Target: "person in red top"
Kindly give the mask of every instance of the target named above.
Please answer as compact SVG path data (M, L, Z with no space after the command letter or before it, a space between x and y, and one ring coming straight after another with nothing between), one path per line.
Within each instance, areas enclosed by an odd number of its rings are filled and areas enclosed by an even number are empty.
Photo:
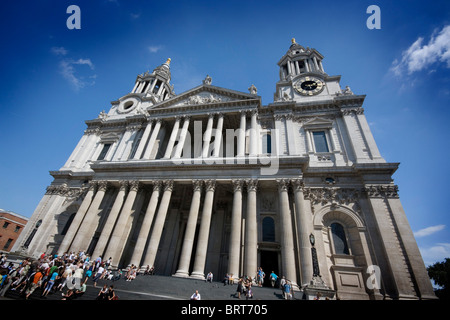
M26 291L26 300L31 295L38 286L40 286L40 280L42 279L43 275L41 271L39 269L34 275L33 279L29 287Z

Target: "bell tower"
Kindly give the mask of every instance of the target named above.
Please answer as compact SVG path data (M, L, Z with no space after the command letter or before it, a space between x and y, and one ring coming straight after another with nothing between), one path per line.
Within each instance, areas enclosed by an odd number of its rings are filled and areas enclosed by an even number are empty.
M166 62L154 69L152 73L146 72L137 76L134 87L130 93L141 94L145 98L152 98L154 104L158 103L174 96L175 94L173 89L173 85L170 84L171 77L170 66L171 59L169 57Z
M339 84L340 76L331 77L325 72L322 64L323 56L315 49L307 47L306 48L296 42L295 38L292 38L290 48L283 57L279 60L278 65L280 69L279 73L280 79L276 85L276 91L274 95L275 102L280 101L297 101L295 102L314 100L319 100L324 97L341 91Z

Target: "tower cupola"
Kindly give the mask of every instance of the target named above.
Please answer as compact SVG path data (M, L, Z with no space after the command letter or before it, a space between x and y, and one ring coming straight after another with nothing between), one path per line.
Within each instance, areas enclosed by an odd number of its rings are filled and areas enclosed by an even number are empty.
M317 50L309 48L310 47L305 48L296 42L295 38L292 38L291 45L286 53L280 60L278 64L280 68L280 80L290 80L300 75L303 75L308 73L325 74L322 64L323 57Z
M166 62L159 66L154 69L152 73L148 71L143 74L138 75L136 79L135 85L131 93L141 94L145 97L152 97L155 103L160 102L175 96L175 93L173 87L170 83L171 78L170 65L171 60L169 57Z

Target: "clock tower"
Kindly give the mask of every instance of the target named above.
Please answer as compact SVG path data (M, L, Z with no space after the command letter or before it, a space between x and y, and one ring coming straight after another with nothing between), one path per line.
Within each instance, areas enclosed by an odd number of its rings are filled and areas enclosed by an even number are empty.
M278 64L280 68L280 79L276 85L276 92L274 95L274 101L287 101L302 102L328 99L330 95L335 95L341 92L339 84L340 76L329 76L324 70L322 63L323 57L316 49L306 48L297 43L293 37L291 46L284 56L280 60Z

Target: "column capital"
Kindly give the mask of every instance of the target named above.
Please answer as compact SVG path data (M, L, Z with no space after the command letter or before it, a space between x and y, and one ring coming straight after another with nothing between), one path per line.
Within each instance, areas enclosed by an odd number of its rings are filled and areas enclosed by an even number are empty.
M205 186L207 191L215 191L216 184L216 180L210 179L203 181L205 182Z
M173 191L173 180L169 179L171 180L164 180L163 183L164 187L164 191Z
M234 179L231 181L233 188L233 192L240 191L242 191L243 183L244 185L244 180L242 179Z
M198 179L194 179L193 181L192 179L193 186L193 190L196 191L200 191L202 190L203 182L202 180Z
M97 185L98 185L97 191L106 191L108 187L108 181L104 180L99 180L101 181L97 181Z
M278 190L279 192L286 191L287 193L289 186L290 180L288 179L276 179L276 181L278 186Z
M247 186L247 190L248 192L253 191L257 192L257 188L258 180L256 179L247 179L246 182Z
M137 191L139 187L139 181L137 180L130 180L132 181L128 181L128 183L130 187L130 191Z
M294 191L303 191L304 185L303 179L299 178L295 178L290 180L294 188Z
M153 180L152 183L153 187L153 191L160 191L160 190L162 186L162 181L160 180Z

